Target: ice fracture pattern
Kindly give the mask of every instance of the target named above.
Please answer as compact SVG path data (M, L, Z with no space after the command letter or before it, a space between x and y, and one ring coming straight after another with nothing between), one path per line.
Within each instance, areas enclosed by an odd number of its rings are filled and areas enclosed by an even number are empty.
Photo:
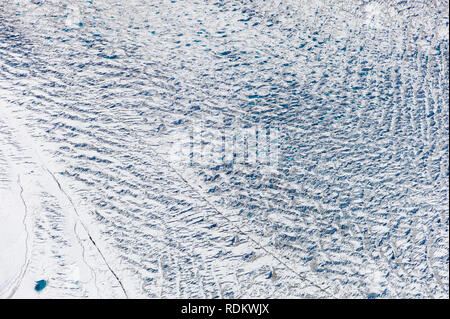
M0 298L449 298L449 74L448 1L290 0L160 0L4 0L0 4Z

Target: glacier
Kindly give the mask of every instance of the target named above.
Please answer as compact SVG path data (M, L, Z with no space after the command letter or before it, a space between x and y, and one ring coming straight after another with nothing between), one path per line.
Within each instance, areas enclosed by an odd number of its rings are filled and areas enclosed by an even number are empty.
M4 0L0 4L0 298L449 298L449 74L448 1L330 0L184 0L78 0Z

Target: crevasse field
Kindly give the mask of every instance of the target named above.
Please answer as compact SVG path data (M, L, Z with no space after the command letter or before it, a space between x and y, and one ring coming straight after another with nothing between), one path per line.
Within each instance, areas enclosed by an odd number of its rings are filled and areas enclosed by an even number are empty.
M180 1L122 0L5 0L0 2L0 298L449 298L449 20L448 1L290 0L192 0ZM35 285L43 279L45 288Z

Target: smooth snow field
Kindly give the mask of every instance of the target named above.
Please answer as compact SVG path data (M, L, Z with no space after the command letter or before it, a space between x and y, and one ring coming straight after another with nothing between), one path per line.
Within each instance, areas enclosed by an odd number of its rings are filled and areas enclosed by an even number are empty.
M4 0L0 2L0 298L449 298L449 1L429 0L252 0Z

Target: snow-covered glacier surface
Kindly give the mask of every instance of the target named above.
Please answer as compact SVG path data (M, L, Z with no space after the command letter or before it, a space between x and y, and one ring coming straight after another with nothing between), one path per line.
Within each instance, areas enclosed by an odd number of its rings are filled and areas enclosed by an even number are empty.
M448 1L240 0L126 0L6 0L0 2L0 298L447 298L449 293L449 76Z

